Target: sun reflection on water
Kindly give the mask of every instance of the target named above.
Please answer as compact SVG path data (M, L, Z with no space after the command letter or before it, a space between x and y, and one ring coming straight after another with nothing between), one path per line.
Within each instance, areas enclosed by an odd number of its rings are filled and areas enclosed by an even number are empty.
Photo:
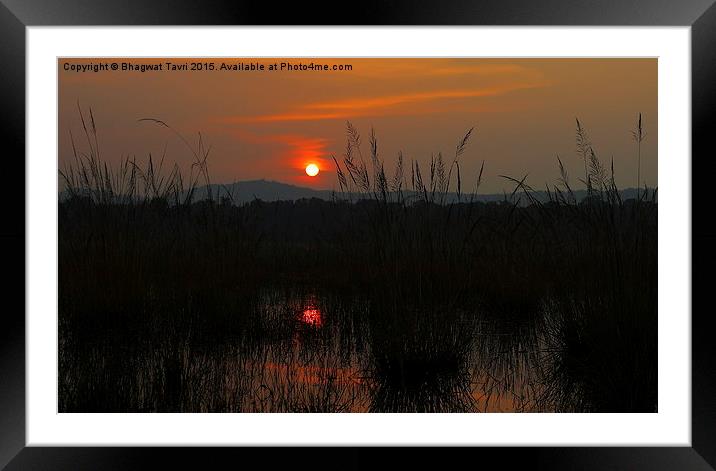
M319 308L313 307L308 307L302 311L300 319L303 323L312 327L321 327L323 323L322 314Z

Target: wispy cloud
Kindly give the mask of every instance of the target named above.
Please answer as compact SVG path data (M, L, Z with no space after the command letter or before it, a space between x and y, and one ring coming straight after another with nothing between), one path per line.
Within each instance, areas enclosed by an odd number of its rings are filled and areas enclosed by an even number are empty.
M527 84L521 85L513 84L513 85L498 87L488 87L479 89L457 90L442 90L369 98L360 98L321 103L317 103L306 105L307 109L336 109L340 110L361 109L378 109L412 103L448 99L482 97L487 96L493 96L523 88L530 88L534 86L533 84Z
M460 99L496 96L519 90L542 87L547 83L541 80L470 89L447 89L369 97L361 97L321 102L308 103L295 110L280 113L251 116L232 116L221 119L226 123L262 123L296 121L309 121L339 119L350 119L367 116L382 116L404 114L411 105ZM415 114L422 114L445 111L444 107L437 106L433 107L420 106L409 111Z

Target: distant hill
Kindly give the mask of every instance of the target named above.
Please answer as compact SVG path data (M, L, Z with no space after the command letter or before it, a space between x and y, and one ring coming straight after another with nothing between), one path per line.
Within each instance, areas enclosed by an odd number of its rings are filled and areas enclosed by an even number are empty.
M211 184L211 191L214 198L219 199L230 194L234 204L240 204L255 200L270 201L285 201L316 198L325 200L340 199L358 200L366 196L358 194L343 194L328 190L317 190L269 180L253 180L251 181L242 181L224 185ZM510 200L512 193L502 194L461 194L461 201L467 201L471 200L484 202ZM621 190L622 200L637 198L637 191L634 187ZM195 196L196 200L207 199L207 186L197 188ZM546 191L538 191L533 194L535 198L543 202L549 200ZM448 193L443 200L444 203L456 202L458 197L457 193ZM573 193L578 202L587 196L586 190L578 190ZM418 195L412 191L404 191L403 193L406 199L419 199ZM514 197L527 200L519 191Z
M236 204L252 201L257 199L264 201L294 200L316 198L328 200L332 199L333 192L330 190L317 190L274 181L262 180L241 181L225 185L211 185L212 194L214 198L221 198L229 193ZM197 188L196 199L205 199L207 196L207 186Z
M224 185L220 184L214 184L210 185L212 196L215 200L219 200L230 195L234 204L241 204L257 200L269 202L278 201L292 201L315 198L328 201L339 199L354 201L366 199L366 195L355 193L341 193L330 190L318 190L270 180L252 180L250 181L242 181ZM463 202L473 201L482 202L519 201L520 204L528 205L529 201L521 191L512 196L511 192L486 194L462 194L459 199ZM635 199L638 191L634 188L620 189L622 200ZM196 189L193 201L198 201L206 199L208 195L207 186L201 186ZM417 201L422 199L422 195L412 191L403 191L403 197L408 201ZM458 195L454 193L447 193L440 202L447 204L458 201ZM538 201L545 202L550 198L545 191L538 191L532 194ZM578 190L573 193L577 201L583 200L587 195L586 190ZM63 190L58 195L61 202L68 197L67 192ZM650 194L654 190L649 188ZM392 200L396 199L393 195Z

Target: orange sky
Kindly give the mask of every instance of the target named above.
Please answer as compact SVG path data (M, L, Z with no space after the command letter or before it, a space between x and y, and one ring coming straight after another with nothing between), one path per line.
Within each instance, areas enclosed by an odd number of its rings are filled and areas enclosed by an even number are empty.
M584 123L598 156L608 163L613 156L617 183L622 188L636 185L636 147L630 132L635 126L638 113L643 113L647 137L642 144L642 183L657 186L657 61L653 59L177 59L59 59L59 160L61 167L72 158L71 130L80 149L82 130L76 103L93 109L103 159L115 164L128 155L143 161L150 154L160 156L166 144L168 160L188 169L193 158L182 142L167 129L138 119L148 117L163 120L194 143L199 131L212 148L208 166L214 182L224 183L262 178L328 190L338 186L330 155L340 156L344 151L346 119L362 131L366 154L371 125L375 128L380 156L390 169L401 150L407 158L429 163L431 152L451 157L460 138L473 125L476 130L461 160L462 178L474 178L485 159L482 193L509 191L513 185L498 175L529 176L528 182L537 188L559 177L556 158L559 153L574 183L584 171L582 161L577 157L574 137L575 117ZM351 64L352 71L218 71L222 62L228 64L261 62L266 68L275 63ZM163 64L163 71L121 71L77 72L64 69L68 65L110 63ZM167 71L166 63L214 62L214 71ZM322 172L315 178L306 177L303 169L308 162L317 162Z

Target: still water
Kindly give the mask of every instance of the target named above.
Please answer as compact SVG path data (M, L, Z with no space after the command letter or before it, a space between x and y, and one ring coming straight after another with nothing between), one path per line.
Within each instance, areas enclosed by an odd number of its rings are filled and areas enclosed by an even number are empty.
M222 316L187 317L179 324L170 312L162 319L148 318L140 329L130 325L125 333L115 326L110 336L74 342L66 335L60 345L59 411L65 412L481 412L556 411L555 398L565 397L563 383L555 389L554 356L544 339L544 322L536 315L488 316L478 309L465 310L434 304L429 307L392 302L380 304L355 295L329 293L308 289L269 289L241 304L240 312L221 312Z
M467 317L460 329L472 333L468 347L457 356L446 350L453 345L430 345L429 342L441 342L441 336L418 337L427 340L417 346L412 338L402 341L403 330L388 333L389 341L398 340L388 353L376 351L375 333L370 330L382 326L371 321L369 303L359 298L346 298L313 292L305 293L275 291L264 292L257 317L268 331L280 324L271 341L261 341L242 354L245 360L241 375L245 380L241 393L243 411L282 412L494 412L539 411L548 406L540 395L544 388L543 362L536 326L480 320Z

